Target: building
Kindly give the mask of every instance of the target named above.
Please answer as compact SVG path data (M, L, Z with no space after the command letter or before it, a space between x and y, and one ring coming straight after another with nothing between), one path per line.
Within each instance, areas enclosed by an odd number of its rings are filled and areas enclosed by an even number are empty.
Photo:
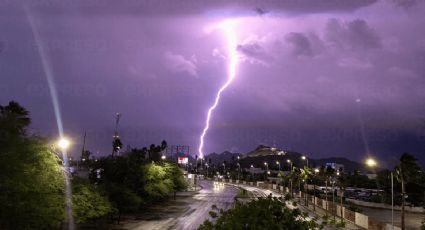
M325 167L327 168L329 167L335 170L340 171L344 171L344 165L342 164L340 164L332 162L330 163L326 163Z

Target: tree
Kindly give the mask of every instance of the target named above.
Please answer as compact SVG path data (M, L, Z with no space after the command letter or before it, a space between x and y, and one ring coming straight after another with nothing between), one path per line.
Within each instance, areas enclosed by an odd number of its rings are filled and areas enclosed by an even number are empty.
M320 226L312 220L311 221L305 220L305 215L301 213L299 209L290 209L286 207L285 203L276 198L269 197L265 198L259 198L248 203L244 203L236 202L234 208L226 211L221 211L221 216L216 219L215 224L208 220L203 223L198 229L199 230L234 229L256 229L299 230L304 230L320 228ZM212 216L215 216L213 211Z
M313 173L312 172L311 168L309 168L305 166L304 168L300 169L301 170L300 173L300 178L304 181L305 181L306 184L308 184L308 180L311 178ZM305 201L307 208L308 206L308 194L309 193L305 192L305 197L306 197ZM308 188L307 189L308 191Z
M167 172L164 167L161 166L154 163L150 163L143 166L143 170L145 177L146 182L145 183L145 190L148 195L154 200L162 199L163 198L173 191L173 185L174 187L173 180L167 176Z
M20 106L17 102L13 101L12 101L6 106L0 106L0 126L2 131L6 132L8 133L3 133L10 135L17 134L21 135L25 134L26 129L29 125L31 122L31 120L29 116L29 112L24 108Z
M29 113L16 102L11 102L6 106L0 106L0 130L4 131L4 136L0 140L0 229L48 229L57 228L65 218L64 175L64 171L59 158L52 150L44 139L37 136L28 136L25 131L30 123Z
M114 138L112 142L113 149L113 153L117 152L122 148L123 144L118 136L114 137Z
M418 163L416 158L412 155L408 153L404 153L400 158L400 161L398 165L395 169L396 179L400 182L401 186L402 199L401 220L401 226L402 230L406 229L405 228L405 207L406 191L405 186L406 188L406 183L413 180L418 175L420 175L421 169L421 168Z
M343 204L343 198L345 189L347 186L347 178L345 173L341 170L340 169L337 179L337 183L340 189L340 204L341 208L340 212L341 216L341 223L343 219L343 208L342 210Z
M74 207L73 212L75 219L77 223L83 223L89 220L96 219L103 217L114 211L113 208L107 197L101 189L80 178L74 177L72 183L73 181L73 205Z
M187 183L185 179L184 178L183 172L176 164L166 163L165 166L167 171L168 177L170 177L173 183L172 190L174 197L175 200L176 198L176 192L181 191L182 191L187 188Z

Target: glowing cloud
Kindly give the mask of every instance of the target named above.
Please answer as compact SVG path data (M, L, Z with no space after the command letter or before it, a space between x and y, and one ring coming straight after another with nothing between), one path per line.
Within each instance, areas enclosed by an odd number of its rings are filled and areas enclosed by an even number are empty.
M203 149L204 143L204 138L210 126L210 121L213 112L219 103L222 92L228 87L236 76L237 60L237 54L236 50L237 46L235 29L236 21L234 20L226 20L219 24L217 28L224 30L227 39L228 55L228 78L226 82L221 87L218 91L216 95L215 100L212 106L208 110L204 128L200 137L200 142L198 152L199 150L199 157L202 158L204 157Z

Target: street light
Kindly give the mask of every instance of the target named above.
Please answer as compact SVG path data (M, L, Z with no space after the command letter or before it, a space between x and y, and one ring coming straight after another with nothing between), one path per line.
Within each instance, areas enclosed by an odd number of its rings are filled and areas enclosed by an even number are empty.
M240 163L237 163L238 169L238 182L240 178L239 179L240 175Z
M208 179L208 174L209 164L207 162L205 165L207 169L207 177Z
M164 156L163 154L161 157L162 160L165 160L166 158L165 154Z
M313 211L315 211L316 201L316 184L314 180L313 183L313 195L314 193L313 200ZM314 169L315 175L319 173L321 171L317 168Z
M266 167L266 173L264 177L265 177L265 181L267 179L266 176L268 173L268 163L266 162L264 162L264 164Z
M294 170L293 169L292 161L289 159L287 159L287 163L290 164L290 171Z
M280 166L280 162L278 161L276 161L276 163L278 166L279 172L281 170Z
M391 171L391 216L392 220L391 221L392 229L394 229L394 180L393 171ZM372 157L368 157L365 161L365 163L368 167L373 168L374 168L378 165L377 161L373 158Z
M365 162L367 166L371 167L372 168L377 166L377 164L376 160L370 157L368 158L367 158Z
M306 156L302 156L301 159L306 161L306 165L308 168L308 158Z
M64 161L64 168L66 172L64 175L65 179L65 187L66 203L65 201L67 215L68 219L68 229L74 230L74 218L72 212L72 192L70 178L69 176L70 170L68 159L66 152L66 149L70 147L71 142L66 138L62 137L58 140L57 145L62 151L62 157Z
M62 137L57 143L58 147L64 151L65 150L69 147L71 143L70 142L67 138Z

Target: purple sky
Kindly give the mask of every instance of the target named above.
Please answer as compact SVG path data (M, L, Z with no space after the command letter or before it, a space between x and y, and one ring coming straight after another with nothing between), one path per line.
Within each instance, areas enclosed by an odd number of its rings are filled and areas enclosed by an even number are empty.
M35 1L1 1L0 9L0 104L14 99L30 110L35 131L52 138L57 136L57 128L48 86L39 53L42 48L55 79L65 132L74 140L73 152L80 152L83 133L87 130L87 148L100 154L110 154L115 112L123 113L120 129L123 144L140 147L166 139L170 144L189 145L195 154L208 108L212 103L216 92L225 81L228 62L226 40L222 31L209 32L208 28L227 18L239 18L236 30L240 59L236 79L223 95L221 103L213 115L211 127L205 139L205 152L221 152L225 150L245 152L263 144L305 152L314 158L330 156L343 156L359 161L367 154L361 131L364 126L365 139L371 153L388 162L405 151L410 151L423 160L425 133L425 7L424 1L372 0L264 0L215 1L197 0L172 1L132 0L113 1L87 0L51 0ZM30 17L40 35L41 42L37 43L31 30ZM255 10L258 6L269 13L260 16ZM28 6L29 18L24 9L24 3Z

